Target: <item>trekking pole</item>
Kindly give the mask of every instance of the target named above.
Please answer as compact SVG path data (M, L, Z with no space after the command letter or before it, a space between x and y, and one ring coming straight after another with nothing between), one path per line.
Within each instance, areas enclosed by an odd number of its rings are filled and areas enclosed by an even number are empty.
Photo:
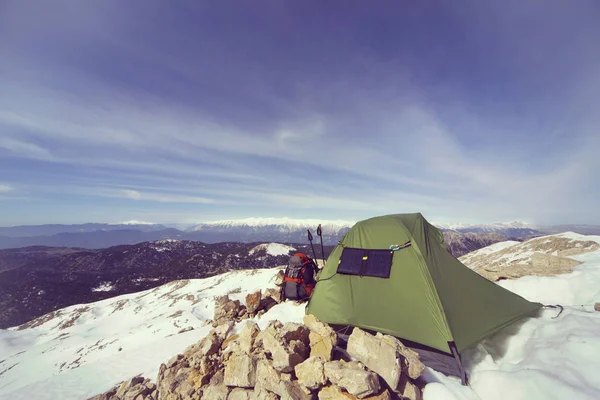
M314 259L316 259L316 255L314 247L312 242L313 238L313 237L309 229L307 229L308 237L308 239L310 243L312 250Z
M320 238L321 250L322 252L323 268L325 265L324 250L322 233L322 229L321 224L319 224L317 230L317 234Z

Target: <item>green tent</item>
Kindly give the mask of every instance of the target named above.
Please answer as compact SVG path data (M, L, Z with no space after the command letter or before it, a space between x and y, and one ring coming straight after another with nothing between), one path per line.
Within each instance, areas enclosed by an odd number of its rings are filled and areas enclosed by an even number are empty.
M460 360L460 353L465 349L518 320L534 314L543 305L530 302L475 273L450 254L445 248L442 232L427 221L420 213L379 216L358 222L346 233L330 255L319 277L306 312L331 325L354 326L395 336L422 349L454 358L463 382L466 378Z

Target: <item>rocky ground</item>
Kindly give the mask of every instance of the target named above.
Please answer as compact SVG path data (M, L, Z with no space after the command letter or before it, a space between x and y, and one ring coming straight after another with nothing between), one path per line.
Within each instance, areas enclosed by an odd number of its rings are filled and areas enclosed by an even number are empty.
M542 276L553 276L570 272L582 262L570 257L582 254L594 252L600 249L600 241L592 239L599 237L587 236L570 233L531 238L524 242L502 242L462 256L458 259L479 274L491 280L496 281L504 279L516 279L527 275Z
M130 378L105 393L95 396L90 400L188 400L205 398L219 400L332 399L405 399L418 400L422 398L422 388L417 383L425 368L414 351L407 348L396 338L382 334L372 335L356 327L345 341L328 325L319 321L313 315L306 315L302 323L272 321L262 331L253 320L248 320L237 333L232 330L236 321L262 314L279 301L276 289L262 295L261 291L247 295L245 305L223 296L216 300L213 327L207 336L160 366L155 383L146 377L138 376Z

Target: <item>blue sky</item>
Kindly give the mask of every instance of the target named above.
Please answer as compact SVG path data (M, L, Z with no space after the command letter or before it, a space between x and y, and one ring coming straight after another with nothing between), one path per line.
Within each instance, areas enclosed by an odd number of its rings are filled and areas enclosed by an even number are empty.
M164 223L190 222L258 216L352 220L387 213L420 211L432 221L491 222L519 219L534 223L600 223L600 44L600 3L596 1L422 1L218 1L58 1L0 0L0 225L140 220Z

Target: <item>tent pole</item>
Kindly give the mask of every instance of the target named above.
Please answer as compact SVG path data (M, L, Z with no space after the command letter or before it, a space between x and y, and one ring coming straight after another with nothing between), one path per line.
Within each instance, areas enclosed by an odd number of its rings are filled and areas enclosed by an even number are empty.
M467 375L463 365L462 362L461 356L457 349L455 342L448 342L449 347L453 355L458 366L460 372L461 384L464 386L468 386L469 384Z

